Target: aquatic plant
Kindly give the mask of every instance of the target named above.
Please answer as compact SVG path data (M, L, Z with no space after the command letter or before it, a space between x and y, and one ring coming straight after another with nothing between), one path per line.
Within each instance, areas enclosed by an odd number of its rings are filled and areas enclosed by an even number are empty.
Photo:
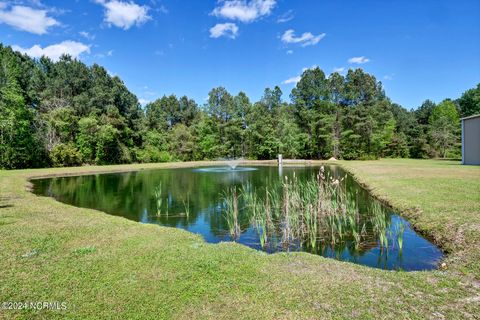
M387 223L386 214L381 206L378 202L374 202L371 206L370 211L370 218L373 229L374 234L378 235L380 249L382 250L388 249L389 239L387 233L388 228Z
M231 237L235 240L239 238L241 231L238 219L239 212L238 207L238 198L237 189L235 186L231 188L224 192L223 197L225 208L225 216Z
M293 246L307 246L314 251L323 250L326 245L334 249L340 244L352 243L355 250L359 250L363 241L371 242L372 232L374 237L379 239L381 248L388 248L388 228L386 216L380 204L376 202L370 207L369 220L360 214L355 195L347 192L344 182L345 177L337 178L326 176L324 170L320 169L319 174L308 179L300 181L294 176L290 179L285 177L281 183L268 185L263 192L255 192L251 186L242 187L243 210L258 233L260 244L263 248L267 246L280 246L287 249Z
M160 182L154 190L154 193L153 193L156 205L156 215L159 216L161 215L162 201L163 201L162 196L162 185Z

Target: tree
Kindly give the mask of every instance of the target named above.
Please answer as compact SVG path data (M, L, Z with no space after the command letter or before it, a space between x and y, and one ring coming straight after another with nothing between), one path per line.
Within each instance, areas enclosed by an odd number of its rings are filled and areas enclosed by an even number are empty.
M429 123L430 116L433 110L436 106L436 104L430 100L425 100L420 107L416 110L414 112L416 118L418 123L422 125L428 125Z
M376 102L381 101L385 99L385 94L382 87L381 83L376 81L374 76L364 72L362 69L359 68L354 70L350 69L347 74L345 78L345 104L350 105L372 105Z
M172 129L170 133L170 153L173 154L176 159L183 161L189 161L193 160L194 150L194 138L190 131L188 127L181 123L175 125Z
M278 112L278 122L276 128L275 134L278 139L278 152L286 158L290 158L294 159L300 157L301 153L304 148L305 144L307 143L306 139L307 139L306 135L302 133L297 124L293 120L293 113L288 106L285 105L280 108Z
M91 116L92 117L86 117L79 120L78 125L77 146L80 154L81 154L83 162L91 164L95 162L96 156L96 148L97 134L99 129L98 126L98 122L95 117Z
M192 99L190 99L186 96L182 96L179 100L179 122L183 124L188 127L191 126L193 121L199 112L197 103Z
M214 159L220 157L223 149L221 146L221 141L217 127L216 123L212 117L209 117L205 112L201 112L194 123L193 126L195 140L195 144L194 157L196 160L209 159Z
M394 118L390 117L380 130L376 130L376 132L372 134L372 142L374 150L374 154L383 157L386 155L386 151L387 146L391 145L394 137L396 122Z
M430 133L433 144L435 148L444 159L447 155L447 153L456 145L458 138L458 132L460 124L458 112L455 105L451 100L447 99L438 105L433 109L429 119L430 127L431 125Z
M333 125L332 126L332 156L337 159L341 157L340 144L341 139L342 125L341 120L343 116L343 110L346 104L345 87L345 79L339 73L335 72L330 75L328 79L328 83L330 95L330 101L335 105Z
M9 50L2 50L0 53L0 116L0 167L9 169L35 166L36 147L36 143L34 139L33 124L34 113L26 104L19 81L21 76L18 57Z
M281 105L281 91L278 87L273 90L266 88L262 97L259 102L255 103L249 110L246 116L246 129L248 156L255 159L270 159L275 158L279 151L279 142L277 121L278 110Z
M480 114L480 83L474 88L470 89L463 93L459 100L458 98L458 103L460 107L460 113L461 117L468 117L468 116Z
M32 59L0 44L0 168L21 168L51 165L100 164L212 159L223 157L243 157L255 159L274 159L279 152L288 158L323 158L366 159L382 157L406 157L459 156L459 117L480 113L479 100L480 84L466 92L457 100L446 100L437 106L427 99L417 110L408 111L387 98L380 81L361 69L349 70L345 76L335 72L328 76L318 67L306 69L290 95L291 103L283 101L280 87L266 88L260 100L253 103L243 91L233 96L223 87L213 88L209 93L207 104L200 108L194 100L186 96L165 95L142 108L136 96L131 93L119 77L109 75L106 69L96 64L88 66L81 61L65 55L55 62L48 58Z
M410 156L417 158L427 158L433 155L433 149L430 145L430 126L429 119L433 109L436 107L436 104L430 100L425 100L420 107L410 113L414 115L415 121L408 133L407 139L409 140L410 152Z
M169 108L166 105L169 100L165 95L160 99L158 99L151 103L148 103L145 107L146 121L148 129L154 129L160 131L166 131L169 127L167 111L166 109Z
M213 88L210 92L207 107L207 112L213 119L221 143L220 150L220 156L225 157L238 157L242 156L242 140L239 138L242 131L243 120L241 116L242 112L234 102L234 99L230 93L223 87Z
M323 71L317 67L312 69L308 69L304 71L300 80L292 91L291 96L292 101L295 107L295 113L297 122L300 128L308 137L308 141L304 155L309 158L320 158L324 157L331 152L331 135L333 131L334 108L330 101L329 84Z
M52 162L53 166L57 167L74 166L80 165L82 162L82 157L76 148L74 144L70 143L66 144L62 143L59 143L52 149L50 155Z
M249 157L262 160L275 158L278 152L279 146L278 140L276 135L274 119L268 110L267 106L261 102L257 102L253 106L247 117L248 129L247 127L248 150Z
M122 149L118 140L119 136L119 131L110 124L100 126L98 132L96 148L97 150L96 159L97 164L109 164L122 163Z
M145 135L144 143L141 149L136 149L136 157L137 161L146 163L153 162L167 162L172 160L172 157L168 151L169 147L168 141L169 139L167 132L160 132L156 130L148 130Z

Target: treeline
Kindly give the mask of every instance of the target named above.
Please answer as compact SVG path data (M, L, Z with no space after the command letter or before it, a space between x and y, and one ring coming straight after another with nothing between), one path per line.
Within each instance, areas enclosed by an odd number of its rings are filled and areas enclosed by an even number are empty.
M245 93L231 94L221 87L212 89L205 104L201 106L188 97L164 96L142 108L136 96L129 91L118 77L109 75L105 69L98 65L87 66L80 61L64 55L57 63L45 57L35 60L0 45L0 167L6 169L52 166L68 166L86 164L112 164L138 162L157 162L214 159L222 157L242 157L252 159L274 159L279 152L287 158L324 159L332 157L346 159L371 159L381 157L459 157L460 117L480 113L480 85L466 92L457 100L446 100L437 105L427 100L416 110L408 111L387 98L380 82L360 69L349 70L346 76L334 73L327 77L319 68L306 70L290 95L290 103L284 101L279 87L265 89L263 97L257 102L251 102Z

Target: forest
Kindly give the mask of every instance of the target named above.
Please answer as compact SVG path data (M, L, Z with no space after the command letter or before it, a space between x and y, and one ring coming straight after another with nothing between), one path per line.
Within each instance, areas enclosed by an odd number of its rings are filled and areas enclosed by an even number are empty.
M380 81L361 69L350 69L344 77L338 73L327 75L320 68L306 69L289 96L289 101L282 99L283 93L279 87L266 88L260 101L252 102L244 92L234 95L222 87L213 88L208 95L208 100L202 106L186 96L164 96L142 107L134 93L130 92L119 77L109 75L106 69L96 64L89 66L64 54L56 63L46 57L32 59L0 44L0 168L8 169L95 164L118 164L122 163L184 161L239 157L250 159L274 159L280 152L285 158L308 159L374 159L382 157L427 158L460 158L460 118L480 113L480 84L458 96L436 104L428 99L415 109L408 110L390 100L386 95Z

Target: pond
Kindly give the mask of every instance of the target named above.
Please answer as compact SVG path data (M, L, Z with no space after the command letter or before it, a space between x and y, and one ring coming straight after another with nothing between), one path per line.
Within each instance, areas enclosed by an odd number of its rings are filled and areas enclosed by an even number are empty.
M61 202L80 207L91 208L139 222L179 228L202 235L207 242L235 241L250 247L268 252L287 251L304 251L336 259L384 269L410 271L435 269L443 256L442 251L412 229L408 222L375 199L338 166L317 167L313 166L290 167L263 166L249 167L238 166L235 170L219 167L144 170L133 172L50 178L33 180L34 194L52 197Z

